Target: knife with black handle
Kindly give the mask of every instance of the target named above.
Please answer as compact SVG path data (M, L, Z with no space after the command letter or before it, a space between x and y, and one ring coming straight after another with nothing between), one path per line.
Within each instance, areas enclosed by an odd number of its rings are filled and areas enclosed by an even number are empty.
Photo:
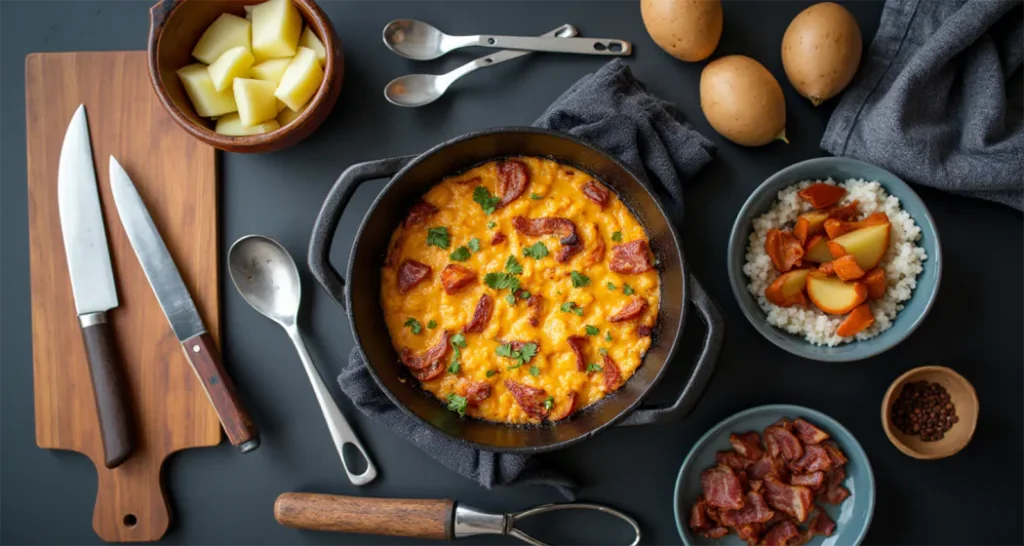
M112 330L107 319L107 312L119 305L103 220L94 167L85 105L77 109L68 127L60 154L58 176L58 206L72 289L89 365L103 444L105 467L114 469L128 458L133 448L134 434L130 410L131 406Z

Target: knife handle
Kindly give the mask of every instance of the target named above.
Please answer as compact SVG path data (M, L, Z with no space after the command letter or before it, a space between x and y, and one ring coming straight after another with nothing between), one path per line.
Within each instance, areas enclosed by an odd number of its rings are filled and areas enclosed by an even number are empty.
M123 373L119 366L120 361L110 325L104 312L81 315L79 318L91 376L103 444L105 466L110 469L117 467L128 458L133 448L134 439L129 410L130 404L125 387Z
M236 446L243 454L258 448L260 444L258 431L241 404L231 379L222 366L220 355L209 333L205 332L182 341L182 346L205 390L232 445Z

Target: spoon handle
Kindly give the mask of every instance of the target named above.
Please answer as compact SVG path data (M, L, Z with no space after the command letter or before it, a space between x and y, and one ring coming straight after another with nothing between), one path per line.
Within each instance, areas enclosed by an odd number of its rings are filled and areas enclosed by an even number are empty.
M536 37L503 36L493 35L481 35L472 37L475 41L473 45L482 47L531 51L535 51L612 56L627 56L631 54L631 42L615 39L587 38L574 37L570 38Z
M511 60L530 54L532 52L519 50L504 50L482 57L478 58L459 67L441 76L445 81L445 87L449 86L457 80L474 71L486 67L491 66ZM578 32L576 28L570 24L564 24L540 36L542 37L549 37L566 38L576 36Z
M377 471L370 457L346 419L324 383L307 350L305 343L296 326L286 327L289 336L293 342L305 369L346 473L353 485L364 485L374 480L377 475ZM356 447L366 462L366 468L363 473L357 475L350 471L343 452L343 446L347 443Z

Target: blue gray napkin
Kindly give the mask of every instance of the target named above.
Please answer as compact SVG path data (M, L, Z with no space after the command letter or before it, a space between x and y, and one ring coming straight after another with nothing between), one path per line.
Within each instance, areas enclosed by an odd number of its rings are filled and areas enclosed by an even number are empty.
M570 133L618 157L673 207L678 218L683 214L683 184L712 159L714 149L711 143L687 124L677 119L671 105L649 94L624 63L616 58L597 72L583 77L550 106L534 125ZM477 450L453 441L408 416L394 406L373 380L366 368L360 351L357 347L351 353L338 378L341 389L361 412L376 419L451 470L488 488L498 485L541 484L554 487L568 499L573 500L576 484L572 479L543 465L540 460L527 456L503 454Z
M1001 203L1024 210L1024 71L1024 10L1020 1L986 0L888 0L884 6L879 29L851 86L842 95L821 142L821 148L833 154L853 157L884 167L911 182Z

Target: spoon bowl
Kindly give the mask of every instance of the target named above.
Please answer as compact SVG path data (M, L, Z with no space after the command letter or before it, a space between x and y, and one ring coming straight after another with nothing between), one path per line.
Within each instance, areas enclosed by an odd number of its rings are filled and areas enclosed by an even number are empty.
M250 235L235 242L228 252L229 273L233 283L240 294L252 307L265 316L285 327L294 325L301 298L301 287L297 265L285 248L272 239L256 235Z
M420 21L407 19L393 21L387 24L383 31L383 39L387 47L400 55L413 60L432 60L441 56L447 51L442 51L442 41L446 35L430 24Z
M442 96L451 83L442 76L427 74L408 74L397 78L388 83L384 90L385 98L393 104L400 106L415 107L426 105L432 103Z

